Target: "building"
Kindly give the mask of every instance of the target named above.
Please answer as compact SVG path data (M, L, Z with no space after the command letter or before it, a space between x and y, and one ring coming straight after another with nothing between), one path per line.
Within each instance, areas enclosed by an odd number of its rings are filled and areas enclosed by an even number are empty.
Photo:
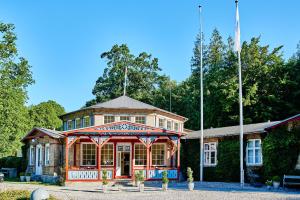
M265 138L268 134L272 134L272 132L280 127L284 127L286 131L290 131L294 127L300 127L300 114L294 116L284 120L280 121L268 122L244 125L244 161L246 176L253 170L262 172L264 164L263 160L264 160L262 152L262 146ZM239 126L234 126L215 128L205 129L204 131L204 180L212 180L216 179L220 181L219 177L214 177L215 169L218 165L219 151L218 145L223 141L230 141L228 140L239 142L240 128L239 130ZM190 159L193 160L197 160L196 164L188 161L184 161L183 165L193 166L196 172L199 174L200 141L201 131L193 131L182 138L182 147L185 151L183 152L190 151L186 149L189 148L197 149L198 154L192 154L195 156ZM293 168L296 169L300 169L300 157L299 155L297 163ZM237 182L239 177L239 162L238 160L236 174L237 176ZM239 161L239 148L237 144L236 156ZM211 172L207 175L205 172ZM235 181L234 177L231 181ZM190 154L185 156L190 156Z
M174 180L179 180L180 162L180 138L185 135L184 128L184 123L187 118L130 98L126 96L122 96L115 99L84 108L60 116L63 121L63 131L56 131L43 128L35 128L28 133L22 140L28 148L27 154L28 162L28 171L44 179L56 177L61 175L65 177L65 182L80 181L101 181L103 169L108 171L108 179L134 179L135 172L142 171L146 180L160 180L162 177L162 172L167 170L169 179Z

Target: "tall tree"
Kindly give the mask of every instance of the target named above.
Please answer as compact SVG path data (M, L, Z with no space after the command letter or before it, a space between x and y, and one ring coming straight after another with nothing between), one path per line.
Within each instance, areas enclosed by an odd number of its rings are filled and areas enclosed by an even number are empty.
M160 69L158 65L158 58L152 58L151 54L144 52L141 53L137 56L133 55L125 44L120 45L114 45L110 51L105 52L101 54L101 59L106 59L107 65L102 76L99 77L96 83L92 92L97 98L86 103L87 107L88 106L97 102L101 102L123 95L124 83L125 66L129 67L128 68L128 82L126 92L130 97L150 103L154 102L153 101L153 95L159 82L161 77L159 74Z
M0 22L0 87L0 132L1 136L0 145L0 157L14 154L21 146L20 138L28 131L29 126L28 113L25 104L27 97L27 92L26 90L27 86L33 83L32 75L28 61L24 58L18 56L18 51L16 45L17 36L14 32L15 27L11 24L7 24Z
M56 102L52 100L50 100L46 102L42 102L37 105L34 105L29 107L29 114L31 122L31 126L34 127L42 127L50 129L60 129L62 125L62 122L59 116L65 113L65 109L60 105Z

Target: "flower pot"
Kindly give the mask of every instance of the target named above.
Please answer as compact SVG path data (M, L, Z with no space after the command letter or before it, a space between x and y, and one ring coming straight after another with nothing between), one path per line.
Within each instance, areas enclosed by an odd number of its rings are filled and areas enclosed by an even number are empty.
M25 176L25 178L26 182L30 182L30 180L31 176Z
M167 183L163 183L162 185L162 189L163 191L167 191L168 187L168 184Z
M20 176L20 181L23 182L25 181L25 176Z
M278 189L280 185L280 182L277 182L273 181L273 187L276 189Z
M144 192L144 183L140 183L139 186L139 190L140 192Z
M108 185L102 185L102 187L103 193L107 193L108 189Z
M194 182L190 182L189 181L188 186L189 191L193 191L194 189Z
M135 183L138 188L141 182L140 181L136 181Z

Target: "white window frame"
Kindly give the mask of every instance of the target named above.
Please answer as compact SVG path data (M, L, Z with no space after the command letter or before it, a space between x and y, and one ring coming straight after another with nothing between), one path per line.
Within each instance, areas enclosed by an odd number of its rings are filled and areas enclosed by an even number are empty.
M127 121L131 122L131 116L129 115L120 115L119 117L119 121ZM121 120L121 117L128 117L130 119L128 120Z
M204 161L203 159L204 165L204 166L211 167L213 167L217 165L217 142L206 142L207 143L204 143L203 147L204 149L203 148L204 156L203 154ZM215 162L214 164L212 163L211 154L213 152L215 152ZM209 155L209 163L205 163L206 159L205 158L206 153L210 154ZM215 150L212 150L211 147L212 144L216 145L215 146ZM205 145L209 145L209 149L207 150L205 150Z
M101 164L102 160L101 158L100 166L103 167L101 166L106 167L110 167L114 166L115 156L115 148L114 144L115 143L109 142L105 144L101 147L101 152L103 147L103 146L109 144L111 145L112 143L113 147L113 154L112 152L113 156L113 164L111 165L103 165ZM100 156L102 156L102 151L101 154Z
M159 128L163 128L163 130L166 126L166 119L164 118L159 118L158 122L158 126ZM160 126L160 120L163 120L163 126Z
M249 139L247 140L246 153L246 165L249 166L259 166L263 165L262 149L261 140L262 139ZM262 162L258 163L255 163L255 158L256 158L255 154L255 150L259 150L260 148L260 161ZM253 163L249 163L248 160L248 151L251 150L253 151ZM259 147L255 147L255 141L259 141L260 146ZM248 146L248 142L251 141L253 142L253 146L251 147Z
M89 127L91 126L91 117L89 116L84 116L83 119L84 119L83 121L84 123L83 122L83 127ZM89 126L86 126L86 123L87 119L86 121L87 117L89 122L88 125Z
M78 129L81 128L81 119L79 118L75 118L75 129ZM78 119L79 121L79 127L77 128L77 124L78 126L77 121Z
M67 130L71 130L73 129L73 121L71 120L67 120ZM71 123L71 128L69 129L69 123Z
M151 150L151 155L150 159L151 159L152 166L158 166L156 167L165 166L167 165L167 151L166 153L167 149L166 147L167 147L166 143L154 143L153 145L152 143ZM153 155L152 147L156 145L164 145L164 161L163 165L154 165L153 162L153 158L152 153Z
M172 130L172 126L173 128L172 124L173 124L171 120L167 120L166 125L166 129L168 130ZM170 123L170 127L168 127L168 123Z
M146 116L142 115L139 115L134 117L135 123L146 124L147 123L147 119ZM143 123L137 122L136 118L138 117L143 117L145 119L145 123Z
M29 165L33 166L34 165L34 161L35 147L32 145L30 145L29 152Z
M147 164L147 149L144 144L140 143L135 143L134 146L134 164L133 162L134 166L146 166ZM143 145L146 149L146 164L144 165L139 165L135 164L136 159L135 158L136 154L135 151L136 145Z
M114 115L104 115L103 118L103 122L104 124L108 124L116 122L116 116ZM114 117L114 121L112 122L105 122L105 117Z
M81 143L80 144L80 166L96 166L97 164L97 146L92 142L83 142ZM95 145L95 164L93 165L84 165L83 162L83 144L91 144Z
M44 151L45 155L44 157L45 161L44 159L45 166L49 166L50 164L50 143L46 143L45 146L45 153Z

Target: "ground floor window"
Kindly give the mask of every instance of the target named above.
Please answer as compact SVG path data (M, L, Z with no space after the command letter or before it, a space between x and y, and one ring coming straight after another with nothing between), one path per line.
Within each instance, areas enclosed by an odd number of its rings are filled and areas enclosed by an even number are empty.
M247 165L261 165L262 163L262 155L261 144L261 140L259 139L249 139L247 142L246 154L247 160Z
M50 164L50 144L48 143L46 144L45 145L45 164L46 166Z
M146 165L147 163L147 150L145 146L146 145L140 144L135 144L134 155L135 161L135 165Z
M153 144L152 147L152 165L160 166L164 166L165 165L165 161L166 145L164 144Z
M34 153L34 147L32 146L30 146L29 159L29 163L30 165L34 165L34 155L35 151Z
M84 166L95 166L96 164L96 145L92 143L82 143L81 146L81 165Z
M113 166L114 162L113 164L113 157L114 159L113 152L114 152L113 148L114 148L113 144L105 144L101 149L101 165L104 166Z
M204 143L204 165L209 166L214 166L216 165L217 157L217 153L216 142L211 142L209 143Z

